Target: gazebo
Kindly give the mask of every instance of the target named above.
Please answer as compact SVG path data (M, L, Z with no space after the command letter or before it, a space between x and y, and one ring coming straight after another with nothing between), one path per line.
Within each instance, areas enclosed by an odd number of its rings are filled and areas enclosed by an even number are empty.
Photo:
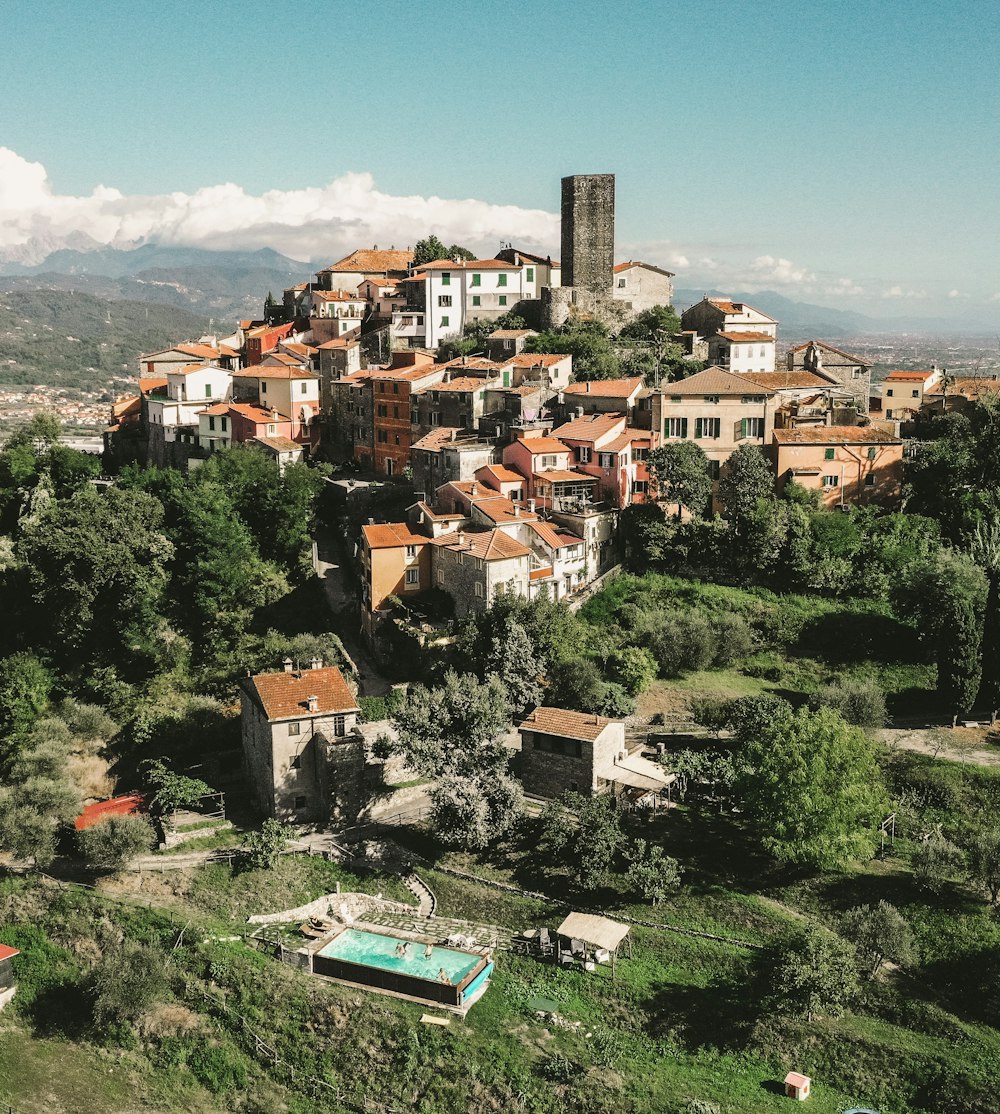
M577 953L576 943L583 943L583 960L586 967L588 947L593 947L596 961L599 950L608 953L611 961L613 979L615 972L615 962L618 950L623 941L628 939L629 954L631 958L632 952L629 926L600 915L576 912L571 912L556 930L559 948L558 959L562 961L563 939L571 941L569 951L573 954Z

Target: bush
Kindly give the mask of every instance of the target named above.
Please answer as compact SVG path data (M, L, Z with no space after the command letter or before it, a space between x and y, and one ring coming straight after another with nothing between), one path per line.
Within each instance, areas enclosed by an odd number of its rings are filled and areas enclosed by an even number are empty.
M617 682L632 696L640 694L655 680L657 672L656 660L647 648L630 646L614 653L611 658L611 668Z
M822 687L813 694L809 702L811 708L829 707L840 713L847 722L872 730L884 727L887 721L886 699L885 694L878 682L870 678L848 678L836 680Z
M86 863L91 866L118 870L136 856L151 849L155 841L155 833L148 818L138 815L112 816L104 821L77 833L77 848Z
M940 833L936 831L922 841L913 852L912 861L916 875L921 884L936 894L941 891L946 883L961 869L964 859L962 850Z

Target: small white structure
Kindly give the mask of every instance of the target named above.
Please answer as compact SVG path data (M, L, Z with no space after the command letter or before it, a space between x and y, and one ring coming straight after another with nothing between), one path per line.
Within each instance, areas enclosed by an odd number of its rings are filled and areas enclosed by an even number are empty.
M16 956L20 954L19 950L8 945L0 944L0 1012L12 1000L16 992L12 969L10 961Z
M801 1101L808 1099L810 1092L811 1078L797 1072L791 1071L786 1076L784 1082L786 1097L792 1098Z

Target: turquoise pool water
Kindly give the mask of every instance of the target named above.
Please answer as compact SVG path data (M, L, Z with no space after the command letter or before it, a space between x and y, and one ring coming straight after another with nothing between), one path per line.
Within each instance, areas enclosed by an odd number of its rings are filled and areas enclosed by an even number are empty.
M396 955L397 946L402 942L397 938L351 928L345 930L316 954L320 956L401 973L437 983L439 971L443 968L452 985L457 985L482 961L480 956L433 944L430 956L425 958L425 944L410 940L406 955Z

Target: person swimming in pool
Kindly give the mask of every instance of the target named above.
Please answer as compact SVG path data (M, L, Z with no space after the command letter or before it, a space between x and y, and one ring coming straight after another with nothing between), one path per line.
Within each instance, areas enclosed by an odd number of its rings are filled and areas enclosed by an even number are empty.
M433 954L433 945L430 943L426 943L424 951L424 958L428 959L432 958Z
M437 976L439 981L446 985L451 985L451 980L448 975L444 968L440 968Z
M407 942L401 941L396 945L395 954L397 957L404 958L409 955L409 946Z

